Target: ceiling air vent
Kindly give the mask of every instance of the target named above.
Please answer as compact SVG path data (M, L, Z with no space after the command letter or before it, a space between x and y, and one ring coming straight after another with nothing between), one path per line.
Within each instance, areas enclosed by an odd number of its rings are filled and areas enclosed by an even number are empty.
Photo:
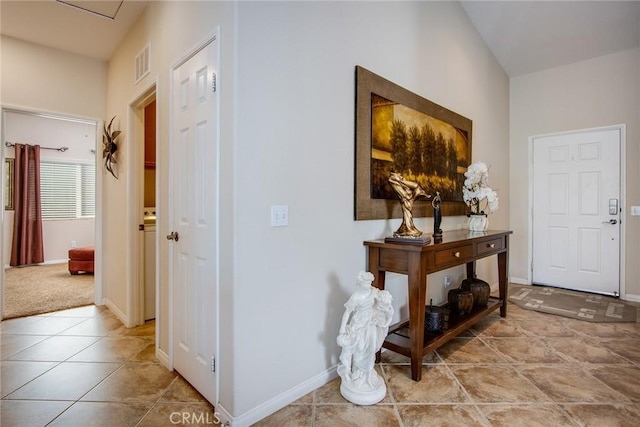
M136 56L135 61L135 80L136 84L140 82L150 71L150 53L149 44L147 44L141 52Z

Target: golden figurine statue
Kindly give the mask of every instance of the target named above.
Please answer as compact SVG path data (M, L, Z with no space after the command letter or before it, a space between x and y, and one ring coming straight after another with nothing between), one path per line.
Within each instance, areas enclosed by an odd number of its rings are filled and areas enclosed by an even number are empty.
M405 179L401 174L392 172L389 179L391 185L399 197L403 214L403 221L401 225L393 235L394 238L413 239L423 239L423 232L414 225L412 211L415 200L419 197L423 197L430 198L431 196L426 193L419 184Z

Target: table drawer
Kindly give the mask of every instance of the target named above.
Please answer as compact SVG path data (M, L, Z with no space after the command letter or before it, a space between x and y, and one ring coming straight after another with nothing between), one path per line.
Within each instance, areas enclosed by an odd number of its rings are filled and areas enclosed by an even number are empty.
M476 244L476 254L481 255L487 253L496 251L504 248L504 239L499 238L493 240L481 242Z
M453 262L458 262L463 261L474 256L471 244L465 246L455 247L435 252L435 262L436 266L439 266L449 264Z
M386 249L381 249L379 256L379 265L382 270L391 272L400 273L408 271L408 257L406 253L400 250Z

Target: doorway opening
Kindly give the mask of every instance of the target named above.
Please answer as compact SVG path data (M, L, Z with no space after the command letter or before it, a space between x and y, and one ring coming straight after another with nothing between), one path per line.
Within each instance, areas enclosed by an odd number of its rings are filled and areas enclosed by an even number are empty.
M156 222L156 132L157 125L156 118L156 98L144 107L143 119L144 123L144 157L143 167L144 171L143 196L143 220L144 242L143 246L144 284L143 294L144 307L143 311L144 321L154 320L156 316L156 243L157 239Z
M128 131L130 135L127 154L130 160L128 165L129 179L128 222L131 233L128 240L130 256L128 283L127 326L132 327L151 322L155 322L156 350L158 346L159 329L157 307L158 282L157 278L158 254L156 202L157 188L156 172L157 122L156 81L145 87L136 99L129 104L128 117Z
M101 192L96 184L98 176L96 164L98 136L98 121L20 109L2 108L3 132L3 168L2 184L4 199L3 211L2 248L3 273L2 282L2 318L20 317L92 304L100 293L93 273L98 271L95 267L99 262L94 249L98 240L99 210L96 206L97 195ZM14 235L13 230L16 212L14 202L15 144L36 145L40 146L39 164L40 186L39 196L42 213L42 242L44 258L35 264L23 266L23 262L11 258ZM79 270L68 265L69 251L86 253L87 259Z

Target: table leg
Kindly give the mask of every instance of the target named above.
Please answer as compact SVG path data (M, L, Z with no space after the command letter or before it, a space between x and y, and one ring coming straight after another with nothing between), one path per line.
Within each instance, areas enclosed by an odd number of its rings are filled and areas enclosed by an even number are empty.
M368 271L374 276L374 280L372 286L382 290L386 289L385 288L385 270L379 270L379 260L380 252L379 248L369 247L369 257L368 255L369 262ZM375 363L380 363L381 359L381 349L376 352L375 359Z
M476 264L475 261L471 261L473 262L468 262L466 265L466 270L467 278L471 279L474 278L475 278L475 268Z
M498 267L499 289L499 296L502 301L502 304L500 308L500 317L507 317L507 309L508 287L507 273L508 255L507 251L497 254L498 260Z
M413 380L420 381L422 372L422 361L424 344L425 312L427 277L424 268L421 268L421 258L419 253L413 253L409 255L408 276L409 323L411 347L411 375Z
M379 271L379 262L380 252L379 248L375 247L369 247L368 260L368 271L374 276L374 280L372 285L380 289L384 289L384 271Z

